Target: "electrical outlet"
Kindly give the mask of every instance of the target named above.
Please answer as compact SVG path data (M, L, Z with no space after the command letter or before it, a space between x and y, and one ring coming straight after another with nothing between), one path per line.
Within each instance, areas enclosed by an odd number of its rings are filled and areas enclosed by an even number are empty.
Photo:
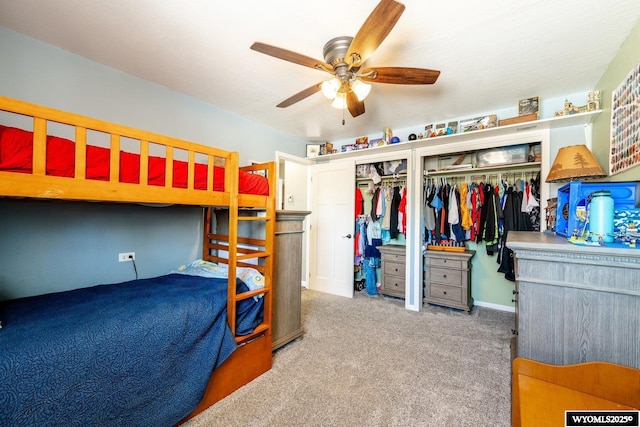
M128 252L126 253L119 253L118 258L119 262L123 262L135 260L135 252Z

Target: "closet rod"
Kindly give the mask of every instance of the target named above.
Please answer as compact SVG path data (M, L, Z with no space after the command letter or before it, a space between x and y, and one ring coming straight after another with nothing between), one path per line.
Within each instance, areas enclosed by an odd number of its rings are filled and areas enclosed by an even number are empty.
M450 179L456 177L461 177L465 179L470 177L491 176L509 174L518 175L524 173L536 173L540 171L540 166L537 164L526 167L519 167L516 171L510 170L506 167L499 169L482 170L478 168L472 168L463 170L443 172L443 171L434 172L434 171L423 170L423 179L429 179L438 180L441 178Z

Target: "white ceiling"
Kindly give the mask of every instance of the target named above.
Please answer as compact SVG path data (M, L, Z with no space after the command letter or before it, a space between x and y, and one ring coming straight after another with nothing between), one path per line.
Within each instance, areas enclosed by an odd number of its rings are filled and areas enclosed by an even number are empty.
M346 112L346 125L341 124L342 112L331 107L329 101L318 93L283 110L274 105L317 82L330 78L329 74L268 56L248 49L256 40L322 60L322 48L328 40L341 35L354 36L379 0L330 0L316 1L284 0L237 0L224 2L213 0L54 0L0 0L0 25L265 124L307 140L332 141L380 132L385 127L398 129L514 107L518 99L534 96L553 98L592 90L640 17L640 0L452 0L444 1L404 0L406 10L387 38L365 65L370 66L404 66L442 70L437 83L431 86L407 86L375 84L366 102L366 113L354 119Z

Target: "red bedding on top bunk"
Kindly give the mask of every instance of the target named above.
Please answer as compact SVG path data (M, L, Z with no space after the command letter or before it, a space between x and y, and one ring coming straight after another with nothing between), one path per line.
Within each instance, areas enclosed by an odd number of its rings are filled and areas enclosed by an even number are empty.
M33 161L33 133L22 129L0 125L0 171L31 173ZM74 177L75 169L75 143L70 140L54 136L47 136L46 175L65 177ZM101 147L87 145L86 178L90 179L108 181L110 173L110 149ZM120 151L120 182L140 184L140 154ZM239 190L240 194L269 195L269 186L266 178L258 174L239 171ZM166 158L149 155L148 185L165 186L165 170ZM173 160L173 188L187 188L188 161ZM208 168L206 164L196 163L194 188L205 190ZM224 191L224 167L214 166L213 191Z

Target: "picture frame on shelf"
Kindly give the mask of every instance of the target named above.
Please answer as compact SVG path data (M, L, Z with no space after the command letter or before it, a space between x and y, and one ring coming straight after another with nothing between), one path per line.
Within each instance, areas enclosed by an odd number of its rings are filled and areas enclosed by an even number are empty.
M320 152L321 144L307 144L306 147L306 157L309 158L314 158L319 156Z
M539 97L533 97L529 98L522 99L518 101L518 116L523 116L536 113L536 119L540 118L539 117Z
M496 114L468 119L462 120L459 121L460 130L462 133L496 127L498 123Z

